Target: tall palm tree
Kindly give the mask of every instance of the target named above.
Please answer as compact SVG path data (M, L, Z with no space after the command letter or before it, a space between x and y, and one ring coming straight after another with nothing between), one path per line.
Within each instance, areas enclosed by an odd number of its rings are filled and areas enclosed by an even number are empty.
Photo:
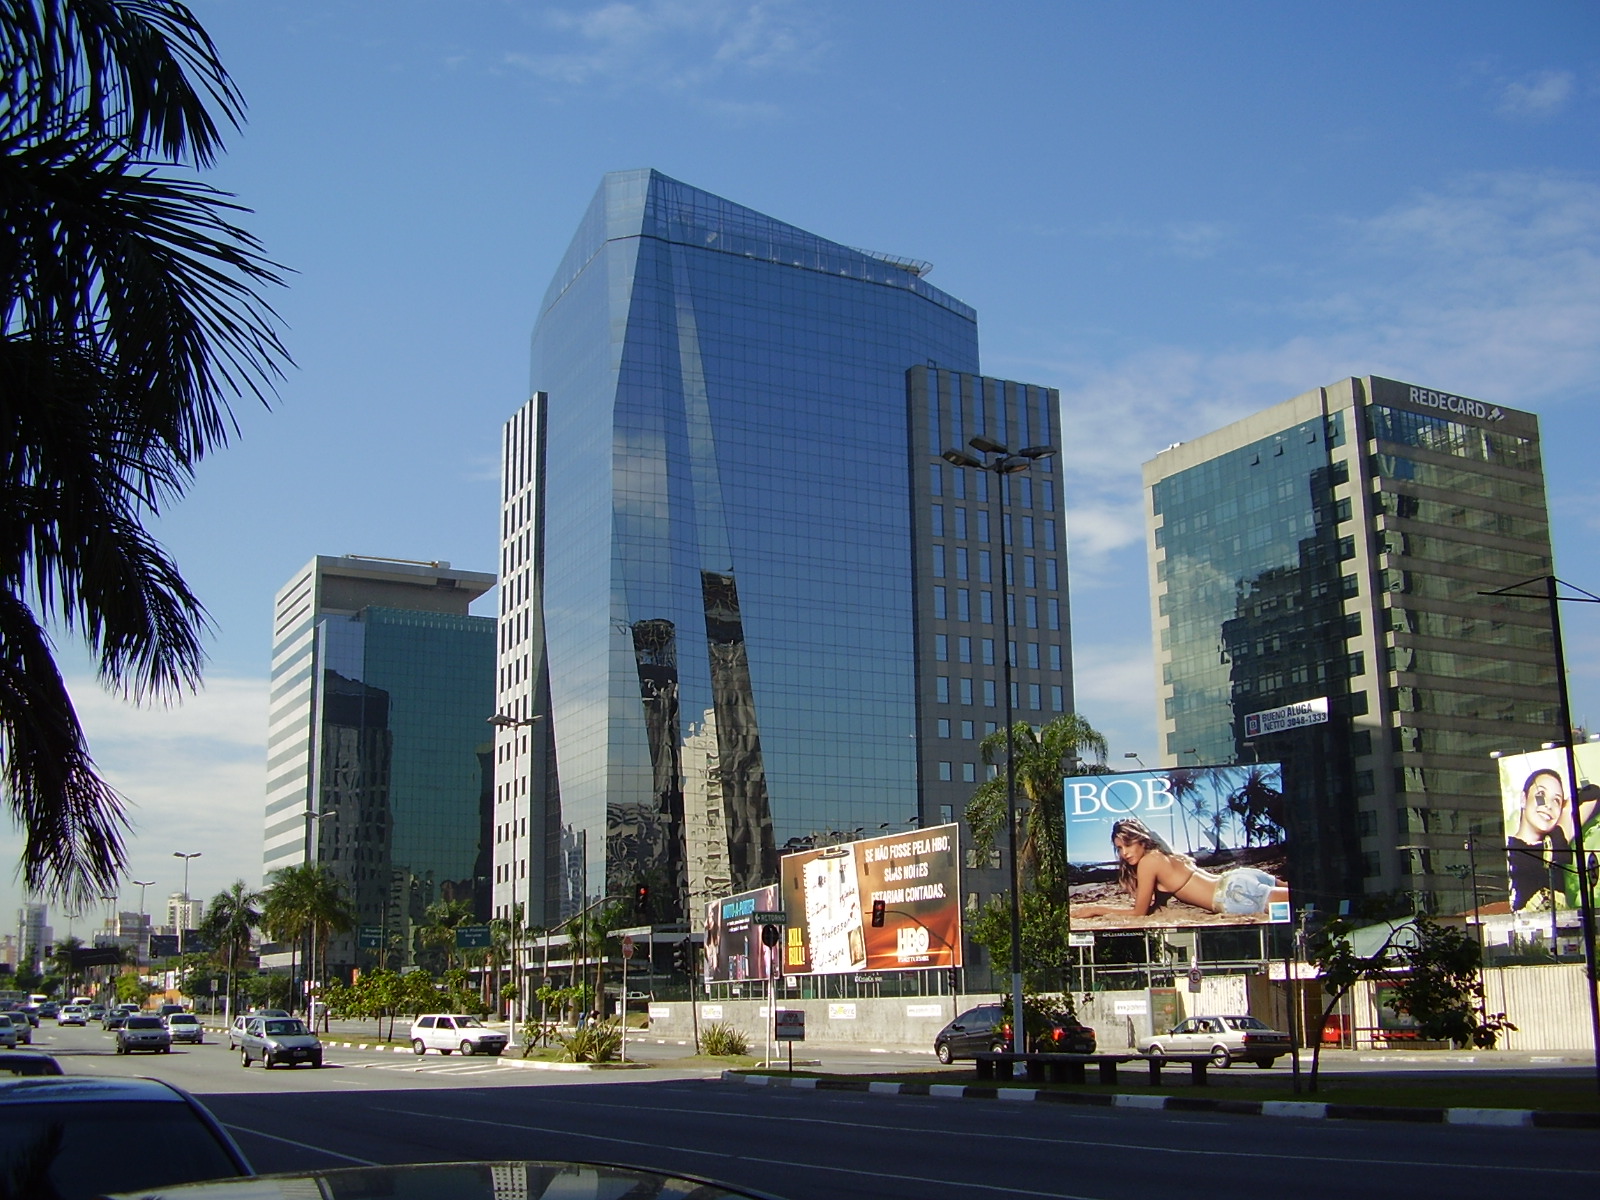
M262 926L269 934L291 946L291 977L294 973L293 961L303 939L308 945L305 962L307 976L316 976L319 947L322 955L322 976L327 974L326 949L333 933L346 931L354 925L355 913L344 897L342 886L321 863L311 862L274 870L264 895Z
M261 902L263 893L250 889L241 878L213 897L202 922L202 930L209 942L225 954L227 977L227 991L225 999L225 1016L231 1020L236 965L249 951L251 931L262 922Z
M243 105L203 28L178 0L8 0L0 6L0 494L0 785L25 838L20 867L26 888L82 904L111 890L125 858L123 800L98 773L53 651L52 627L81 638L97 659L102 683L132 700L168 700L198 685L205 610L143 524L184 492L200 460L236 430L228 398L247 392L264 400L287 358L261 290L279 282L278 269L234 220L242 210L222 193L180 173L208 166L222 149L216 118L237 127Z
M1059 716L1037 731L1025 721L1014 724L1009 739L1005 730L998 730L979 743L984 763L999 766L998 773L975 788L965 813L978 852L985 855L998 837L1006 832L1007 786L1005 763L1009 740L1015 757L1015 778L1019 804L1018 858L1024 880L1053 895L1065 887L1066 879L1063 778L1069 775L1097 773L1104 768L1107 751L1106 739L1078 714L1070 713Z

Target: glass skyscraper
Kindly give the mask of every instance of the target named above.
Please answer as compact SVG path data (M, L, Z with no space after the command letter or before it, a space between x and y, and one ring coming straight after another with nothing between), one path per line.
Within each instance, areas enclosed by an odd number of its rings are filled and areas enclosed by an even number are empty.
M276 596L263 874L310 860L323 863L340 882L361 926L376 932L360 950L356 930L334 936L328 959L337 971L378 962L377 939L390 967L411 964L413 930L436 900L464 900L483 918L489 905L491 765L495 620L469 615L469 604L494 586L494 575L454 570L446 563L416 563L351 556L316 556Z
M928 264L847 248L645 169L606 176L543 300L532 343L532 399L505 426L498 710L512 720L496 750L496 912L527 904L535 921L553 922L591 901L650 888L646 920L677 921L707 898L776 881L778 853L791 840L845 836L958 817L979 772L976 739L997 722L999 529L991 529L987 491L937 457L977 433L1013 445L1059 443L1056 393L979 377L975 312L927 283ZM1071 707L1064 534L1057 469L1045 461L1027 485L1012 484L1018 719Z
M1471 875L1504 872L1497 853L1472 858L1468 843L1495 847L1501 838L1498 783L1490 753L1532 748L1558 735L1551 618L1543 601L1486 595L1553 571L1537 420L1527 412L1376 377L1345 379L1168 450L1145 465L1159 720L1168 765L1282 760L1297 898L1330 912L1365 893L1411 892L1416 902L1460 911L1470 904ZM1325 699L1328 720L1277 732L1260 732L1260 714Z

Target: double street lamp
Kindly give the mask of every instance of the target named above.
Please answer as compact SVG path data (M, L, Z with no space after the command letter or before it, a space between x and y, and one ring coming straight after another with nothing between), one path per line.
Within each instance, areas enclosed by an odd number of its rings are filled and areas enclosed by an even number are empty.
M190 860L201 856L201 852L186 853L182 852L174 852L173 856L184 860L184 882L182 894L182 906L181 911L178 915L178 949L180 958L184 952L185 934L185 927L189 914L189 870Z
M529 856L520 849L520 828L517 810L516 789L512 788L511 809L510 903L508 907L511 931L511 973L516 989L507 1046L517 1046L517 1029L526 1010L526 1002L523 995L525 982L520 967L520 952L521 932L518 919L516 895L516 883L520 869ZM529 728L543 719L543 714L521 719L504 713L497 713L486 719L496 730ZM531 799L535 758L530 744L528 754L528 785Z
M1021 957L1021 879L1017 815L1010 628L1010 589L1009 549L1003 477L1027 472L1036 461L1054 456L1056 448L1046 445L1032 446L1013 452L1000 443L981 435L970 438L968 444L978 455L955 449L946 449L940 457L957 467L988 473L995 477L991 500L1000 540L999 573L1002 634L1001 644L1006 744L1006 805L1010 868L1010 959L1012 1015L1011 1049L1015 1053L1024 1052L1026 1044Z

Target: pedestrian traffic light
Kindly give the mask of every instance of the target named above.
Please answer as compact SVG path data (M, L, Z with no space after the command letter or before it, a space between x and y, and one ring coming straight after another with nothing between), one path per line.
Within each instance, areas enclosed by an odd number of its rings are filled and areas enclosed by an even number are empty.
M642 917L648 916L650 890L648 885L641 884L636 887L635 898L635 915Z
M871 919L871 925L875 928L884 926L886 914L886 902L882 899L876 899L872 902Z

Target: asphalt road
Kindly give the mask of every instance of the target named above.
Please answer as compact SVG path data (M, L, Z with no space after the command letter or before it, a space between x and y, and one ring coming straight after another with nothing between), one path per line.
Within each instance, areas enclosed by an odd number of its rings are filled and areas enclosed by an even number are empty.
M225 1043L175 1048L170 1055L116 1057L109 1037L97 1028L56 1030L47 1021L37 1043L73 1073L155 1075L192 1090L227 1124L259 1171L419 1161L543 1158L622 1162L709 1177L791 1199L942 1200L958 1197L1052 1197L1061 1200L1150 1200L1155 1197L1288 1195L1297 1200L1336 1200L1395 1193L1501 1200L1538 1191L1580 1196L1600 1189L1600 1135L1586 1132L1284 1119L810 1091L721 1083L703 1068L660 1068L602 1076L523 1069L489 1060L331 1049L324 1070L242 1068Z

